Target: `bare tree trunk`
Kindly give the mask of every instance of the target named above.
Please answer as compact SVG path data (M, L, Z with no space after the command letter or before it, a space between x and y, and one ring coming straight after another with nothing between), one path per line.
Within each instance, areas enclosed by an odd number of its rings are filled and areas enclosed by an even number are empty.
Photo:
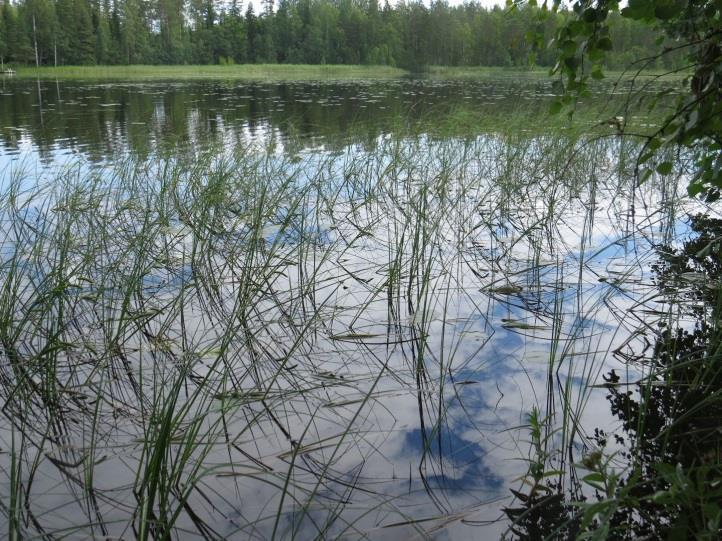
M33 20L33 25L34 43L35 55L36 67L39 67L39 59L37 41L36 23L35 16L33 13L32 22Z

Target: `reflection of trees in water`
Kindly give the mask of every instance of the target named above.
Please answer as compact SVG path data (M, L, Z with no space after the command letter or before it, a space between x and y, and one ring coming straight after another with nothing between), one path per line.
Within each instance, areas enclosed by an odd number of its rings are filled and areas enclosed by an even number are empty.
M41 156L50 159L53 150L81 151L90 160L113 158L130 150L141 157L153 152L176 152L178 143L228 144L261 135L270 130L285 140L305 141L310 147L322 144L332 150L340 150L350 143L368 144L386 133L409 134L433 132L463 136L501 126L508 127L511 119L523 112L533 115L546 113L549 87L535 80L517 83L505 80L491 82L427 81L255 83L251 82L224 83L216 81L173 83L154 82L133 84L41 81L39 93L33 81L18 80L8 84L0 100L0 143L8 150L17 150L21 133L30 140ZM528 122L521 122L521 131L529 127Z
M617 539L718 539L722 531L722 371L719 286L722 279L722 220L697 215L692 220L692 229L697 235L679 250L669 248L659 249L660 259L654 267L661 295L676 308L682 318L693 318L689 325L673 328L662 321L651 354L643 353L629 362L644 363L648 376L632 386L623 382L614 370L605 376L611 410L622 422L623 433L609 434L597 429L594 438L602 451L593 453L584 460L583 476L591 471L595 495L581 505L571 504L584 499L579 497L580 481L573 482L574 495L570 497L556 481L544 481L544 472L530 476L540 483L524 493L514 492L520 503L505 510L514 524L509 530L520 539L564 538L574 537L581 527ZM612 455L608 444L610 438L624 450L619 453L629 467L619 476L606 467L605 458ZM611 486L611 494L602 493Z
M427 110L448 109L464 100L462 88L424 96L423 107L394 84L348 83L344 84L292 83L273 84L241 83L230 85L214 82L173 84L155 83L129 85L70 83L57 84L40 82L40 94L34 90L33 82L18 81L4 91L0 105L0 139L7 150L17 150L21 132L30 139L41 156L49 157L54 148L81 150L92 160L114 157L128 149L141 156L157 150L175 151L177 144L191 141L212 144L259 135L270 128L286 139L314 139L339 150L352 139L370 140L401 126L410 119L427 114Z

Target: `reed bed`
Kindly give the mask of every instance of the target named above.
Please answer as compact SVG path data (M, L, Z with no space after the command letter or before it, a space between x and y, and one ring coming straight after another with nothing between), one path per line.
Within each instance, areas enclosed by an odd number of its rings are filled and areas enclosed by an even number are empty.
M121 80L125 81L142 80L188 80L201 79L224 80L293 81L335 80L388 79L403 77L408 74L405 70L388 66L359 65L248 64L238 65L187 65L183 66L163 65L98 66L18 67L17 74L18 78L77 80Z
M0 203L0 483L8 537L269 538L379 538L402 535L430 536L442 529L459 538L503 531L499 501L508 502L508 482L526 473L527 437L519 428L527 411L539 411L537 451L560 472L572 470L575 452L588 442L584 421L596 382L632 326L627 308L649 290L644 249L673 237L677 217L676 182L683 171L636 186L633 147L616 137L583 138L566 133L543 136L495 135L462 139L380 137L374 144L296 155L239 147L230 153L192 152L169 159L129 159L104 168L68 167L40 180L18 169L4 173Z

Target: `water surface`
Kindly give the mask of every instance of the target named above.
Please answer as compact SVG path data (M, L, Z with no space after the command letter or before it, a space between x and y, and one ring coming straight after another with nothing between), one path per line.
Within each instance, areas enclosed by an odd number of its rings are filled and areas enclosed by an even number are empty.
M553 90L547 81L403 82L248 84L222 82L117 84L5 81L0 108L4 200L1 208L4 305L2 449L4 498L20 483L27 505L21 512L26 532L123 537L138 535L152 493L151 533L171 514L174 536L217 538L402 538L473 539L497 537L509 527L502 512L529 466L527 415L534 409L579 423L579 431L549 434L563 468L585 456L594 427L615 428L604 397L592 387L609 368L635 373L619 353L644 346L645 336L636 331L660 314L650 273L656 246L674 241L682 231L675 179L653 179L639 189L633 181L633 146L617 137L581 138L562 131L474 129L438 131L444 120L470 107L511 119L520 110L541 115ZM153 458L167 418L174 420L165 452ZM153 463L164 473L156 492L151 492ZM77 159L102 166L94 169L66 167ZM11 465L22 465L19 481ZM222 149L209 157L202 148Z

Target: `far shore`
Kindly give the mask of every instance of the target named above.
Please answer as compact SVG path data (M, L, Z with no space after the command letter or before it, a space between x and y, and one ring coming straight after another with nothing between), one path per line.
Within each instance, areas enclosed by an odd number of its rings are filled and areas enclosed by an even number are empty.
M504 78L508 77L545 79L551 75L548 67L511 67L429 66L418 72L390 66L358 65L310 65L288 64L239 64L235 65L138 65L37 67L33 66L16 66L14 77L25 79L58 80L99 80L116 81L169 80L225 80L276 81L388 80L406 78L424 78L444 80ZM648 70L641 72L634 70L609 70L604 73L609 81L634 78L678 80L685 76L685 72L667 72Z
M273 64L240 64L238 65L144 65L39 67L29 66L16 68L16 77L23 78L59 79L118 80L182 80L205 79L288 80L379 79L391 79L407 76L408 72L402 69L386 66L336 65L295 65Z

